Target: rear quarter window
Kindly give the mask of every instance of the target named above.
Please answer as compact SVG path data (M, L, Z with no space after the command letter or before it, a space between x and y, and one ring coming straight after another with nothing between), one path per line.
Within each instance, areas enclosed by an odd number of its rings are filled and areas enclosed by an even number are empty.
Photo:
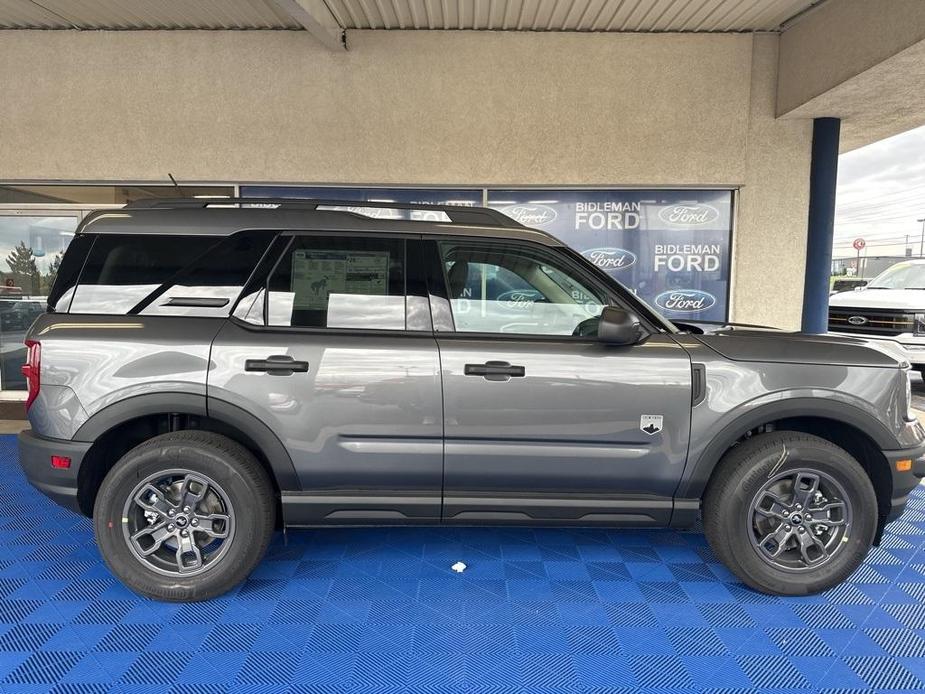
M94 235L78 234L71 242L65 252L58 270L54 284L47 298L47 307L50 312L68 312L71 303L80 273L96 238Z
M70 313L117 315L131 313L143 315L194 316L227 316L235 300L274 235L266 232L240 232L228 237L163 235L102 235L98 237L89 254L70 306Z

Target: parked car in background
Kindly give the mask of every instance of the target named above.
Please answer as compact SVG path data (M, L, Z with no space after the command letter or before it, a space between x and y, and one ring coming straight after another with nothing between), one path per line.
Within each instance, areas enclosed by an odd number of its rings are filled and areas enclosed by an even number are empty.
M836 294L842 292L849 291L866 286L869 280L860 278L839 278L832 281L831 294Z
M829 319L828 326L830 332L892 343L899 346L909 362L925 377L925 258L900 262L891 266L861 288L832 295L829 301Z
M11 300L5 299L0 299L0 329L6 331L25 330L33 323L38 316L44 313L45 307L43 303L37 300L15 299Z

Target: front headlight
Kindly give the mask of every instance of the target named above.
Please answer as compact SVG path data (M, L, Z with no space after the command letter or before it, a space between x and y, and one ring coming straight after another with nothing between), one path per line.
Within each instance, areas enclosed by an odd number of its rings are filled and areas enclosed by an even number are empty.
M925 313L915 313L914 316L914 335L925 335Z

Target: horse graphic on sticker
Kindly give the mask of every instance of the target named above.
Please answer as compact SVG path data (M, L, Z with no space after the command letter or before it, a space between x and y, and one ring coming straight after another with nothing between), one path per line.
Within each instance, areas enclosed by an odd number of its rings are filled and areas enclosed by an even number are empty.
M649 435L654 435L663 430L663 415L653 415L643 414L640 418L640 430Z

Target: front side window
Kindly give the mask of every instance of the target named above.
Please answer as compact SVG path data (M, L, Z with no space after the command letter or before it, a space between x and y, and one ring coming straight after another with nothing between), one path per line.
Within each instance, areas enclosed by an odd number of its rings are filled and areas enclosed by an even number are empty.
M455 327L458 332L477 332L540 335L588 335L587 326L599 317L607 301L602 292L589 286L561 256L545 249L517 243L460 241L456 242L439 242L440 250Z
M314 328L404 330L406 325L405 292L405 244L403 240L341 236L301 236L295 238L270 277L267 294L267 323L272 326Z

